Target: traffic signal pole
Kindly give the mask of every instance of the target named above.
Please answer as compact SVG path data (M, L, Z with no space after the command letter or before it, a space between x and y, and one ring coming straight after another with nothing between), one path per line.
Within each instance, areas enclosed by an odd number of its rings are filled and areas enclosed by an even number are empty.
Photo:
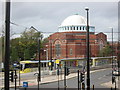
M79 71L78 69L78 90L82 87L79 86L80 84L80 80L79 75Z
M57 64L57 69L58 81L58 90L59 90L59 73L60 75L59 70L59 64Z
M17 73L15 69L15 90L16 90L17 82Z
M6 0L6 7L5 20L5 55L4 68L5 69L4 73L5 81L4 79L4 84L5 90L9 90L9 68L10 54L10 0Z
M66 62L65 60L64 67L64 90L66 90L66 77L65 73L66 67Z

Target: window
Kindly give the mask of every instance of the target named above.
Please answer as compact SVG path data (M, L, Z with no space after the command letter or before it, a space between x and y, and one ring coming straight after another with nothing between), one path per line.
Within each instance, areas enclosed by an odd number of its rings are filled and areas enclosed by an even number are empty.
M61 52L61 45L60 44L56 44L55 46L55 50L56 56L60 56Z
M76 30L78 30L78 27L76 27Z
M72 55L73 54L73 50L71 48L70 50L70 55Z
M84 26L83 29L84 31Z
M69 27L67 27L67 30L69 30Z
M81 31L81 26L80 29Z
M73 27L73 30L75 30L75 27Z

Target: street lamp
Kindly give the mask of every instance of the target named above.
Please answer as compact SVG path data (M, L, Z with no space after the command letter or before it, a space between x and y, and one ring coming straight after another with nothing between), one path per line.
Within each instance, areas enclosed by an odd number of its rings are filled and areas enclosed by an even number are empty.
M113 45L113 27L108 27L111 29L112 35L112 83L114 83L115 81L115 88L116 90L116 79L113 75L113 68L116 68L114 67L113 66L113 62L114 64L113 59L113 48L114 50ZM116 63L115 62L115 64L116 64Z
M46 46L46 50L44 50L46 53L46 59L48 62L48 45L44 45ZM48 63L47 66L48 68Z
M85 7L85 9L87 12L87 24L86 28L87 32L87 39L86 37L87 41L86 43L87 45L86 53L87 61L87 90L90 90L90 67L89 62L90 64L89 57L89 8L87 7Z

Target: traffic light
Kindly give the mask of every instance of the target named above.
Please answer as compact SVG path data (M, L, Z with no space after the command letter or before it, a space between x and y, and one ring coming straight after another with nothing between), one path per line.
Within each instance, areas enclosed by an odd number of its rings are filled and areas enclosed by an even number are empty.
M81 82L84 82L85 77L85 73L83 72L81 72Z
M12 82L14 82L14 73L15 72L11 71L9 73L9 80Z
M64 72L65 76L68 76L70 73L70 71L68 67L64 67Z

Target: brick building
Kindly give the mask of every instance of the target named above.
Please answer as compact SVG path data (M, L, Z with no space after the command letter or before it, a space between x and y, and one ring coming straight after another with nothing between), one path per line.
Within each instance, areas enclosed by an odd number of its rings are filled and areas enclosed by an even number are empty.
M47 46L48 54L48 59L57 59L74 58L82 58L86 57L86 19L83 17L77 14L78 15L73 15L66 18L61 24L58 28L58 32L51 34L48 38L49 42ZM95 26L90 25L89 27L90 35L89 34L90 38L90 54L92 57L97 56L98 56L99 51L100 51L107 42L107 36L103 33L102 32L97 34L95 34Z

